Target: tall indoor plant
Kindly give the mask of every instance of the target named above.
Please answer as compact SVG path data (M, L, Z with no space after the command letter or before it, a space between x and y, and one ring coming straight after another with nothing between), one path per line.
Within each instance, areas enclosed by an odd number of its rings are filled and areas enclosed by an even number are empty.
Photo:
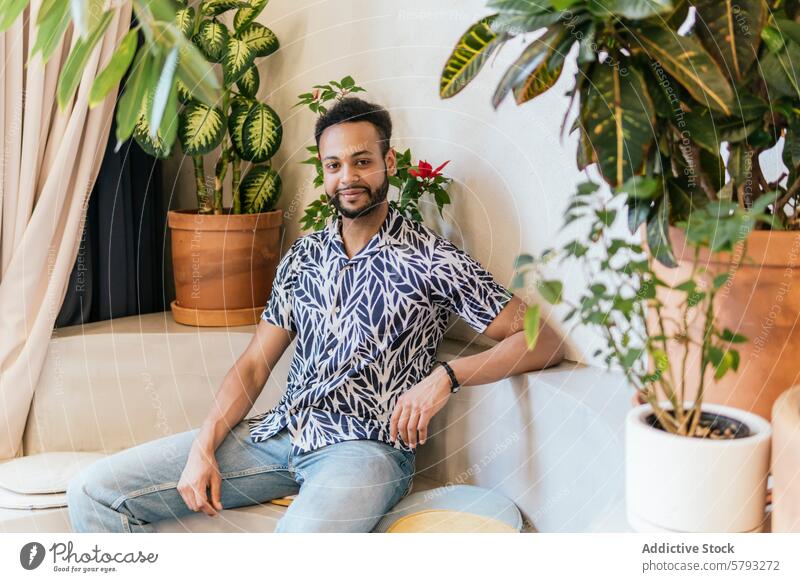
M720 324L715 314L729 306L723 289L743 258L735 249L746 246L749 233L759 224L773 220L764 210L772 198L762 197L748 211L729 201L711 202L677 225L684 230L690 254L690 274L676 286L660 279L654 255L642 246L612 234L619 204L596 195L597 184L582 183L568 210L576 224L587 228L560 249L546 250L539 257L519 256L514 285L521 286L529 274L546 301L571 308L564 318L598 330L605 342L595 353L609 365L621 370L644 404L630 411L626 421L626 497L629 521L634 528L644 531L757 531L763 527L770 456L771 427L764 418L741 409L705 403L704 382L693 399L687 392L687 378L693 367L700 378L710 377L716 382L740 369L741 357L738 349L747 338ZM591 285L573 300L564 291L562 281L548 278L548 266L557 258L580 266ZM618 190L617 198L631 188L644 192L658 186L653 178L636 178ZM710 251L724 258L727 269L721 275L708 269L701 257ZM678 307L677 322L665 310L664 293L672 294ZM648 330L647 317L654 313L657 331ZM698 361L690 361L688 356L694 348L703 355ZM697 331L688 322L699 318L704 326ZM670 356L679 352L678 365L670 365Z
M773 400L796 380L798 364L776 359L782 350L800 349L800 333L795 323L800 312L784 303L787 271L790 285L800 284L795 268L800 260L800 235L797 208L800 197L800 90L792 63L800 60L800 9L794 0L653 0L492 0L487 5L496 12L473 25L462 37L444 67L440 90L442 98L452 97L474 78L484 63L501 46L521 34L541 30L503 75L492 98L496 108L510 93L520 105L552 88L563 77L566 54L576 46L577 71L569 94L571 104L577 100L579 113L571 129L579 134L577 160L580 170L593 165L612 188L622 187L638 176L653 178L655 187L644 192L626 189L627 220L632 234L640 229L658 263L655 267L662 279L678 285L692 267L687 241L678 223L712 202L730 201L746 209L765 197L776 195L766 210L772 220L759 224L747 239L752 261L741 263L726 287L728 309L718 315L725 324L754 340L741 349L746 365L737 379L724 378L704 386L708 399L749 409L769 417ZM762 170L763 152L779 152L788 171L770 181ZM704 259L710 270L723 271L726 264L711 253ZM687 394L696 394L703 380L695 375L687 379ZM679 310L678 304L666 303L664 308L674 316ZM647 324L654 330L657 323L651 316ZM768 332L763 331L763 321L771 323Z
M183 35L193 43L208 62L220 65L222 73L221 99L212 105L193 99L189 88L179 79L171 86L158 85L149 100L167 94L167 113L178 112L172 123L149 121L144 111L139 116L133 136L145 150L157 157L169 157L171 136L176 132L184 154L193 158L198 209L170 211L168 219L172 234L172 251L177 297L170 307L177 322L196 325L238 325L256 322L269 294L280 254L280 238L283 212L275 207L281 192L281 179L269 162L280 146L282 138L282 121L271 107L257 99L260 82L257 60L278 51L279 41L270 29L255 21L266 4L266 0L247 2L209 0L178 9L175 21ZM203 158L220 147L211 183L207 182ZM231 208L223 208L223 186L229 169L231 173ZM249 162L249 169L243 175L242 162ZM168 57L166 68L176 63ZM231 27L223 19L233 22Z

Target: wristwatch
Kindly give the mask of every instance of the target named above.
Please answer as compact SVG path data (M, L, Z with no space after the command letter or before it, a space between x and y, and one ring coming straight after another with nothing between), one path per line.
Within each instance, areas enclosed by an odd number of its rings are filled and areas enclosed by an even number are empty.
M437 361L435 363L440 365L444 368L448 375L450 379L451 383L451 393L455 393L459 391L461 386L451 366L447 362L441 361Z

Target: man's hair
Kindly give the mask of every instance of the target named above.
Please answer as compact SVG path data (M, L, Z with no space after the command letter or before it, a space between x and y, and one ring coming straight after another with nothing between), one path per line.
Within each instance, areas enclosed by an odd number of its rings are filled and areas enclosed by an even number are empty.
M320 138L325 129L333 125L341 123L364 121L371 123L376 129L380 138L381 152L384 157L389 150L392 128L392 123L389 113L382 106L353 97L348 97L340 100L329 110L317 120L315 128L315 141L319 149Z

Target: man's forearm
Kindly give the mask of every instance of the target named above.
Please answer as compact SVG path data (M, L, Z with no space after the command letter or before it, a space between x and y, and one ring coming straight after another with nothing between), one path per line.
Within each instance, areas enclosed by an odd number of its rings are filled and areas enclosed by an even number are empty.
M524 334L522 330L509 336L490 349L475 355L459 358L449 362L459 382L463 386L486 384L511 376L556 365L562 361L564 356L563 348L558 337L540 337L534 351L528 350Z
M246 415L263 388L267 378L257 378L255 371L240 359L229 371L226 375L219 390L216 395L210 411L203 423L194 444L206 451L213 452L222 442L227 435Z

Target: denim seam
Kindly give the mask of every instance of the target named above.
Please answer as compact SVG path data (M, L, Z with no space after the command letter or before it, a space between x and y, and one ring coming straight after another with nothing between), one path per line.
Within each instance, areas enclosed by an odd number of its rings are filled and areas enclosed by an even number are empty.
M132 492L127 494L120 495L111 505L111 509L117 510L120 505L127 500L136 498L143 495L163 490L177 487L178 482L167 482L156 485L152 485ZM252 475L267 472L278 470L289 470L286 465L276 464L271 465L256 467L239 471L227 472L220 475L222 479L226 479Z

